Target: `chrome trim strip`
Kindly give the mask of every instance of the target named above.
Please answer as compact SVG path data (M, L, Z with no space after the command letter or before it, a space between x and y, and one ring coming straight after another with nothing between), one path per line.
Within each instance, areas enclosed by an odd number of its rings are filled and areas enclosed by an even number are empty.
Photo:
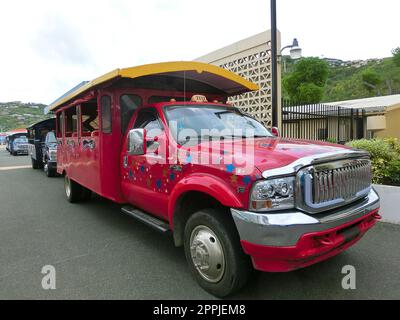
M304 167L311 165L327 162L358 157L359 158L368 157L369 153L364 151L358 150L341 150L343 151L338 151L320 154L306 157L298 159L292 163L284 167L273 169L267 170L262 173L263 178L265 179L294 174L299 170Z
M234 218L240 219L247 222L252 223L271 226L289 226L296 225L317 224L320 222L317 219L300 212L286 213L277 214L279 213L271 214L261 214L248 211L242 211L235 209L231 209L231 212Z

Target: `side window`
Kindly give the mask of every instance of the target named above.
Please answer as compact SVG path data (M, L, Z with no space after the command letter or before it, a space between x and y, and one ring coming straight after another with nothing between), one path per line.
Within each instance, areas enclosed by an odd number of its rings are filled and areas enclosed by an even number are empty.
M58 138L61 138L62 136L62 132L63 116L63 112L58 112L56 118L56 122L57 126L56 129L56 134Z
M81 107L81 118L82 124L81 122L82 134L83 136L90 135L91 132L99 130L98 110L96 101L95 100L87 103L82 104Z
M72 137L73 133L77 133L77 118L76 107L70 107L69 109L65 110L65 136L68 137Z
M135 122L134 127L135 128L142 128L146 129L146 133L147 137L152 138L153 138L161 133L159 132L163 130L163 128L156 114L156 110L141 110Z
M112 131L112 110L111 97L106 95L101 97L101 122L102 132L105 133L111 133Z
M125 133L130 120L132 117L137 108L142 104L142 100L140 96L129 94L123 94L125 95L121 95L120 99L121 117L121 131L123 135Z

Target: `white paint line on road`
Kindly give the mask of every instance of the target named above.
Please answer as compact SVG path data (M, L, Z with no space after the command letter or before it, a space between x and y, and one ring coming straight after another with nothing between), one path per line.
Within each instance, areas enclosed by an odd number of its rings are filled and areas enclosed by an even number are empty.
M26 165L22 166L16 166L4 167L0 167L0 171L6 171L10 170L23 169L31 168L31 165Z

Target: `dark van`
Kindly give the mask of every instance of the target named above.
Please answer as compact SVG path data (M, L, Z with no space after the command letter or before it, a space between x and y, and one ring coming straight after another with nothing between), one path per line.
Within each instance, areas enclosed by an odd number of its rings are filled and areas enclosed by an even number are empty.
M56 157L57 151L57 143L55 135L56 121L54 117L50 119L44 120L32 125L27 128L28 132L29 146L29 154L31 155L32 169L44 169L46 175L50 177L56 175L57 161Z

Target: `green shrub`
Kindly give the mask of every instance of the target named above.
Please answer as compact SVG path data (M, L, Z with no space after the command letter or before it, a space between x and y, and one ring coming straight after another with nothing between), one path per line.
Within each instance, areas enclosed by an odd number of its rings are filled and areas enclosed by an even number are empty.
M335 144L337 144L337 139L333 138L327 138L326 141L327 142Z
M372 164L373 182L379 184L400 185L400 144L396 138L386 138L384 139L377 139L367 140L365 139L352 141L346 145L354 148L364 150L370 153Z

